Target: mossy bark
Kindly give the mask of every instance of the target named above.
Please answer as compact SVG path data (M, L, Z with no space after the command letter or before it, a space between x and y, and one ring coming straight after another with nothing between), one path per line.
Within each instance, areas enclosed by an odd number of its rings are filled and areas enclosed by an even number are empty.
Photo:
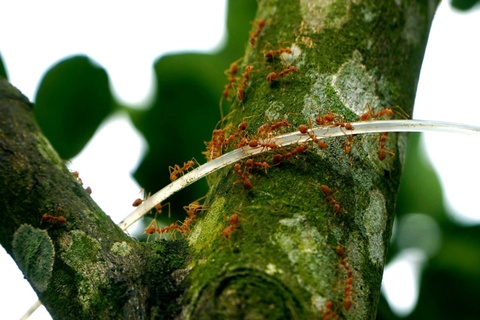
M270 163L269 171L253 170L247 174L253 185L252 189L245 188L241 178L230 167L210 178L211 188L207 202L210 211L196 225L188 239L192 251L190 285L185 295L182 318L225 319L297 319L332 318L371 319L375 317L384 265L393 223L393 214L407 136L390 134L383 147L389 155L382 162L378 155L380 148L379 136L358 136L348 142L347 137L327 139L328 148L321 150L311 142L306 152L287 158L277 165L271 164L274 154L286 155L290 150L275 149L255 160ZM374 112L395 106L396 116L411 114L422 60L436 3L423 1L300 1L260 0L257 20L266 19L266 24L253 45L248 44L239 73L252 66L244 100L234 98L225 125L233 135L240 121L248 122L247 132L250 139L258 136L257 129L263 124L287 119L291 126L271 133L271 137L287 130L297 130L298 126L330 111L342 117L345 122L358 120L361 114L370 110ZM237 231L228 238L221 236L228 224L227 220L235 211L240 218ZM291 53L269 60L264 57L265 51L290 47ZM298 71L286 73L277 81L267 82L267 75L275 71L277 75L291 65ZM328 185L332 191L330 199L321 190L320 185ZM352 150L346 151L349 142Z
M139 243L120 230L94 202L80 183L69 171L40 131L33 118L32 106L24 96L4 79L0 79L0 211L1 218L0 231L0 243L14 259L54 319L106 319L117 318L144 319L161 311L166 318L177 312L178 305L172 303L179 294L180 287L170 274L183 265L186 252L185 243L181 241L156 243L147 245Z

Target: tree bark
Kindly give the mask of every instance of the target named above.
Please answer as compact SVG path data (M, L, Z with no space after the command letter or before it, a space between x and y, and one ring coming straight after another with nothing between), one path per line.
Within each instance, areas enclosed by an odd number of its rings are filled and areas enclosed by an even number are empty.
M128 237L100 210L58 157L36 126L28 101L15 89L2 80L0 84L0 205L1 211L0 242L13 257L51 314L55 318L135 318L228 319L333 319L337 318L374 319L376 312L384 264L392 227L395 200L407 137L390 134L380 147L381 136L329 139L327 149L321 149L310 140L303 152L292 155L293 148L275 148L254 161L268 163L268 170L246 169L244 162L240 173L228 168L211 177L206 212L201 213L187 238L188 250L183 241L163 241L143 245ZM261 31L255 22L251 30L254 41L248 44L239 73L245 74L246 66L254 67L247 78L241 75L235 88L226 131L233 135L242 121L248 122L246 139L259 137L258 128L287 120L289 124L264 134L269 142L275 142L274 135L306 125L320 115L335 114L337 123L358 120L362 113L375 112L398 105L406 114L411 114L421 63L436 2L418 1L259 1L258 20L265 19L266 23ZM290 53L265 59L264 52L289 47ZM380 149L389 150L386 159L380 161L378 153ZM245 97L238 99L239 88L245 88ZM267 82L267 76L274 72L277 80ZM253 188L246 188L245 176L251 181ZM272 163L276 154L283 160L277 164ZM184 266L187 250L189 254L188 264ZM230 218L238 214L238 223Z
M269 163L269 170L247 169L242 162L240 171L226 169L213 176L208 201L209 213L198 222L188 240L192 250L190 284L181 318L303 319L325 318L371 319L375 318L385 260L392 229L394 207L407 139L406 135L389 134L384 145L380 141L386 135L327 139L328 148L320 149L312 140L303 154L292 155L293 148L274 149L253 161ZM365 112L373 114L395 106L396 116L411 115L420 68L435 7L434 2L420 1L259 1L257 21L252 28L253 41L247 46L228 120L226 137L237 132L237 126L243 121L248 123L245 136L251 141L259 136L259 128L286 120L291 125L286 130L295 131L303 124L308 126L318 115L335 114L336 122L355 121ZM283 130L272 130L267 137L268 142L275 142L274 136ZM241 220L235 226L228 220L235 212ZM386 160L379 160L381 148L387 153ZM263 18L267 22L260 32L256 31ZM269 50L277 51L272 58L265 58ZM242 87L246 92L242 100L237 97ZM275 166L274 156L284 161ZM287 54L277 55L282 47ZM244 82L247 65L249 78Z
M33 118L32 106L24 96L4 79L0 79L0 194L1 221L0 228L0 243L13 258L54 319L102 319L119 318L142 319L158 313L160 309L165 317L178 313L173 303L181 291L171 273L183 265L186 247L182 241L162 242L155 245L143 245L128 236L111 221L94 202L78 180L68 170L39 129Z

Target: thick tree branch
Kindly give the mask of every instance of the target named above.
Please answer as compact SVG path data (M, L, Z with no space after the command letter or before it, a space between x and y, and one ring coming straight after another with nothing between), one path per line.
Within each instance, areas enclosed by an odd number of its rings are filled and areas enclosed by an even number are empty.
M107 318L122 318L143 319L162 310L163 314L171 314L175 312L170 303L178 294L178 286L169 274L183 263L185 248L182 242L162 243L146 248L128 236L110 220L95 203L72 174L67 169L40 131L33 118L32 106L24 96L4 80L0 80L0 198L1 221L0 228L0 242L17 263L45 306L54 318L69 318L73 316L78 319Z
M192 318L234 318L240 314L249 317L276 319L333 318L371 319L375 317L384 265L393 222L393 213L407 136L390 134L382 136L327 139L328 148L324 149L312 141L305 145L307 149L292 156L293 148L277 149L253 161L269 163L269 170L246 169L246 161L240 164L241 170L226 169L214 175L208 200L209 212L196 226L188 240L193 250L191 286L186 295L188 304L184 306L184 316ZM230 126L226 126L226 137L235 133L242 120L248 123L245 136L250 140L259 137L261 127L285 120L290 124L271 134L276 136L284 130L294 131L318 117L334 112L337 123L358 120L363 113L399 106L402 114L411 114L421 64L433 13L427 2L343 1L322 2L314 1L259 1L257 20L253 25L250 42L238 72L239 78L233 100ZM240 218L234 233L229 233L227 218L236 212ZM283 161L276 165L274 160L284 157ZM381 149L390 156L379 155Z

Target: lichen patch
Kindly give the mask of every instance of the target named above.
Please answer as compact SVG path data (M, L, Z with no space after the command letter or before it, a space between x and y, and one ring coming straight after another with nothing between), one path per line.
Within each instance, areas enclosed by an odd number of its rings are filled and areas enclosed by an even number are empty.
M301 273L303 278L298 277L297 280L303 287L313 295L317 295L328 288L333 285L332 280L334 278L332 274L322 273L318 272L318 265L328 265L329 263L322 250L325 240L316 228L309 226L304 215L299 214L295 214L293 218L283 219L278 222L284 227L274 234L273 238L275 242L288 257L293 267L299 269L297 274ZM336 272L332 269L332 273Z
M359 58L359 53L357 52L353 54L354 58L348 61L341 66L336 74L332 78L332 85L342 103L353 112L360 116L365 110L367 104L375 108L379 104L379 100L375 93L375 81L361 62L361 57Z
M372 263L379 266L383 266L385 251L385 245L383 231L386 227L387 219L387 214L385 198L378 189L370 191L370 199L369 204L364 213L363 222L365 229L366 236L368 240L368 247L369 257Z
M308 26L309 31L313 33L320 33L324 28L339 29L347 22L349 18L350 9L351 5L350 1L346 1L326 0L322 1L312 0L300 0L300 11L305 22Z
M125 257L125 256L129 255L130 252L132 248L124 241L120 242L115 242L112 246L111 250L113 254L118 255Z
M48 234L47 231L35 228L32 225L24 224L18 228L13 237L12 248L14 257L17 264L31 284L37 291L44 292L47 288L52 274L55 252L53 243Z

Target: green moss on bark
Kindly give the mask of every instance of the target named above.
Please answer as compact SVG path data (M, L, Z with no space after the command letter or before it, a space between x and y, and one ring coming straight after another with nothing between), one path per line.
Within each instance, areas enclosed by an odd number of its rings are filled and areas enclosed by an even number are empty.
M391 151L384 161L379 160L379 136L327 139L328 149L322 150L310 143L307 151L269 168L267 172L258 169L251 172L252 189L246 189L239 177L231 168L217 173L208 199L209 211L205 218L201 218L188 240L194 250L191 262L190 287L184 298L190 303L183 310L185 318L227 316L222 307L230 301L236 314L261 314L267 303L250 303L260 296L280 310L286 305L292 318L322 318L328 300L333 303L332 311L345 318L374 318L379 295L384 263L393 224L393 211L400 175L405 138L390 133L384 147ZM410 1L397 3L346 1L260 1L257 19L266 19L266 25L253 47L248 44L242 67L253 66L244 101L233 100L229 119L234 129L241 121L248 121L247 135L254 138L260 125L286 119L292 126L284 130L292 131L319 115L332 111L347 121L357 120L363 112L399 106L407 113L411 113L418 76L431 18L426 5ZM241 217L238 230L230 239L224 238L222 232L228 225L225 218L235 212ZM264 58L264 51L288 47L292 52L270 62ZM266 80L268 73L284 71L289 65L298 69L271 83ZM345 307L344 288L351 276L353 305ZM279 281L278 292L268 293L259 289L271 281ZM271 162L273 154L285 154L291 150L278 149L255 160ZM294 302L286 297L279 305L274 293L282 296L287 291L297 298ZM251 283L257 281L258 295L250 291L245 283ZM330 199L321 190L321 184L331 187ZM339 257L336 247L344 248L345 256ZM342 265L346 262L349 266L349 273ZM336 209L331 198L341 207ZM239 294L238 287L242 288L244 294ZM346 152L347 143L352 149Z

